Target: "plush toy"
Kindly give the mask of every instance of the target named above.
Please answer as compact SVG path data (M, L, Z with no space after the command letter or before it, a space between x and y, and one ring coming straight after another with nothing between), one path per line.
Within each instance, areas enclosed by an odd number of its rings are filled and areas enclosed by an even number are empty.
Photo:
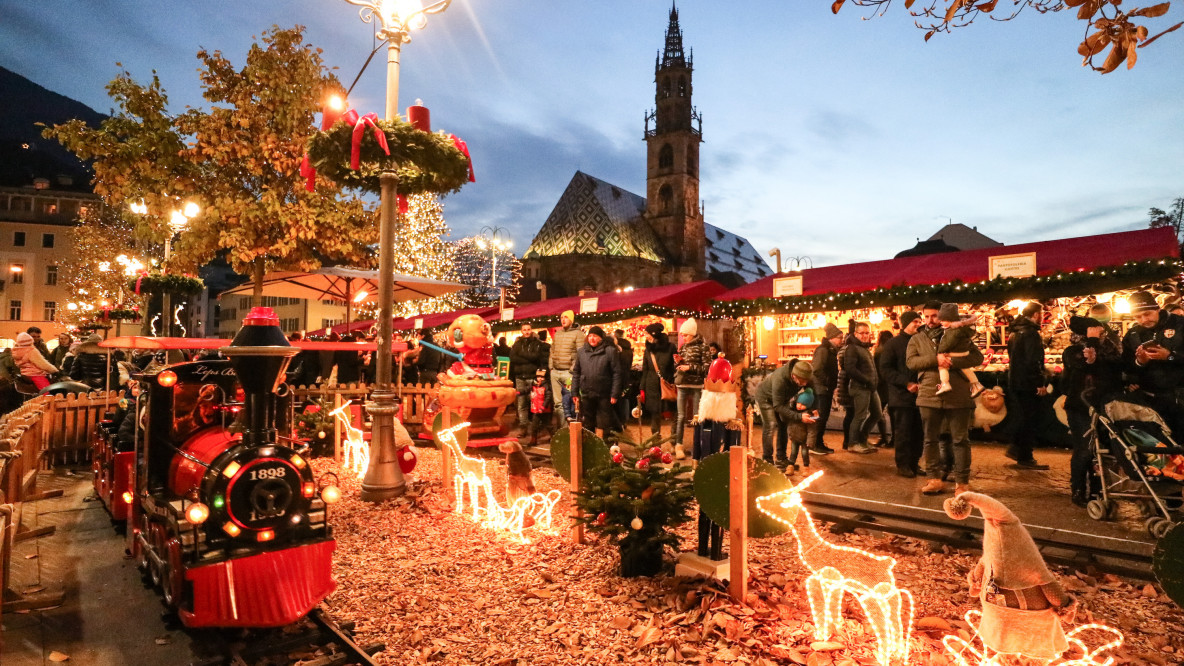
M1062 618L1073 619L1077 602L1064 591L1045 563L1031 536L1015 514L1000 502L986 495L968 491L944 502L946 514L957 520L968 518L975 506L979 509L984 521L983 556L968 576L971 593L981 596L982 616L978 631L984 646L998 653L1048 660L1056 658L1069 648L1061 623Z
M996 425L1003 421L1007 414L1004 393L1000 387L986 389L975 399L974 426L989 432L992 426Z
M452 364L448 371L449 377L482 378L494 378L493 351L494 340L489 323L475 315L463 315L456 318L449 327L447 333L448 343L463 355L463 359Z

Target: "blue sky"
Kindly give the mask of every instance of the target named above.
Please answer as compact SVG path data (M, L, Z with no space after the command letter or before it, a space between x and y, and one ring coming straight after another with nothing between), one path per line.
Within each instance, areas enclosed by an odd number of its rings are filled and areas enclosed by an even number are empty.
M1082 67L1075 49L1085 27L1070 11L1042 16L1030 11L1008 23L985 21L925 42L900 3L873 21L853 5L832 16L829 0L714 2L683 0L678 7L686 46L694 51L694 101L703 117L701 192L708 222L748 237L762 254L774 246L824 265L889 257L953 219L1008 244L1145 227L1149 206L1165 208L1184 193L1184 106L1181 92L1184 33L1171 34L1141 52L1138 66L1103 76ZM432 111L434 126L464 137L474 157L477 181L443 202L455 237L495 224L511 230L517 252L523 252L577 169L644 195L643 115L654 103L653 65L666 28L669 0L456 0L403 48L400 107L422 98ZM372 47L371 30L343 0L259 0L197 3L94 0L83 3L4 3L0 8L0 65L105 113L111 106L103 87L123 66L144 83L157 70L175 108L202 104L194 54L202 47L221 50L239 67L253 38L274 24L307 26L306 35L348 86ZM383 112L384 60L378 55L350 98L355 109Z

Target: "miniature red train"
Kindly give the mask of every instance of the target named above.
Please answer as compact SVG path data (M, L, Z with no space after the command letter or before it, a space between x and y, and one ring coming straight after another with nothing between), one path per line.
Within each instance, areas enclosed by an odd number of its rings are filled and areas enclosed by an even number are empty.
M326 508L341 495L327 479L316 480L303 447L277 436L277 423L287 411L276 406L289 390L282 380L287 364L299 350L287 343L274 313L268 308L253 309L230 345L219 348L225 358L171 364L138 377L139 395L130 406L137 420L133 447L119 442L117 422L105 423L94 447L95 489L115 520L127 522L128 550L184 624L191 627L274 627L289 624L307 614L336 587L331 575L334 542Z

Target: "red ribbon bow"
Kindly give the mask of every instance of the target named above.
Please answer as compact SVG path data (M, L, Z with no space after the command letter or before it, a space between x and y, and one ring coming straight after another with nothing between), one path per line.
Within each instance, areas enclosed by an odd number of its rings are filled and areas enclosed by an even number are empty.
M315 192L315 184L316 170L311 164L309 155L305 152L300 168L300 174L305 180L305 189L309 192Z
M389 157L390 153L385 132L377 125L378 117L376 113L371 112L362 116L355 121L351 143L351 169L356 170L360 169L360 145L367 124L374 128L374 136L379 145ZM356 112L350 111L343 118L348 119L351 113L356 117Z
M468 182L475 182L475 174L470 154L466 143L457 136L450 134L449 137L453 142L454 146L464 155L468 163L468 167L469 173Z

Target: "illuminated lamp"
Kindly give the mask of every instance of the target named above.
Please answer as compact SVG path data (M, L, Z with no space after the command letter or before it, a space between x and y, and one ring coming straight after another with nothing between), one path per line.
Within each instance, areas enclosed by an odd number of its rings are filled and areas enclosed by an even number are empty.
M130 491L125 491L121 497L125 504L130 504L133 502L134 497Z
M224 508L225 503L224 496L218 495L213 498L213 506L218 509Z
M814 326L817 328L824 328L827 322L825 315L820 314L815 317L814 322Z
M1115 300L1114 305L1114 311L1119 314L1129 314L1131 311L1130 302L1125 298L1120 298Z
M209 516L209 510L207 506L199 501L191 504L186 510L185 517L188 522L194 525L198 525L204 523Z
M334 485L327 485L321 492L321 499L327 504L333 504L340 500L341 496L339 488Z
M167 388L174 386L177 381L177 377L176 373L170 370L166 370L159 373L157 377L157 381L160 386Z
M775 319L770 316L765 316L762 321L764 329L768 331L772 331L775 326Z
M1098 303L1107 303L1113 299L1115 295L1113 292L1108 292L1106 293L1098 294L1094 297Z
M295 454L291 457L290 462L298 469L303 469L306 463L302 457L297 454Z
M225 477L229 478L233 478L234 476L239 470L241 466L237 461L233 461L225 467L222 473Z
M262 530L257 533L256 538L258 542L264 542L273 540L275 536L274 530L266 529L267 530Z
M223 531L225 531L229 536L233 537L237 537L241 532L241 530L238 526L231 522L226 522L222 527Z
M877 310L873 311L869 314L869 323L874 326L877 326L882 323L884 319L884 315L882 311Z
M311 482L303 483L303 496L307 498L313 497L316 493L316 484Z
M369 295L367 291L363 289L358 291L356 295L352 299L354 303L360 303L364 301Z
M296 524L300 523L303 518L303 515L299 513L295 513L290 520L291 524Z
M183 216L187 218L192 218L197 216L201 210L197 203L191 202L186 202L183 207L182 212Z
M1020 310L1027 305L1028 301L1016 299L1011 301L1007 305L1007 309L1012 310Z

